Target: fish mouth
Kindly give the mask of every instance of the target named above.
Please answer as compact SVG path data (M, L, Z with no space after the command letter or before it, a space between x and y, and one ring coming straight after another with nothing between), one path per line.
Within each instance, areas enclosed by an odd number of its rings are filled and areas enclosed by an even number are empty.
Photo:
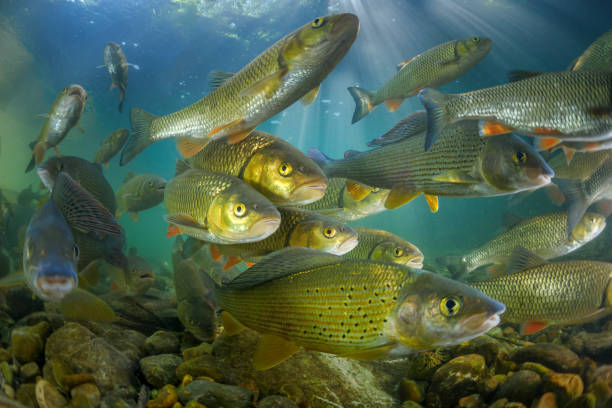
M294 190L291 195L291 201L293 205L303 205L311 203L317 201L323 197L328 186L328 183L325 181L313 181L301 185Z
M484 312L475 314L464 319L461 323L461 327L472 333L478 334L483 333L495 327L500 323L501 319L500 315L503 311L498 313L494 313L486 317L489 313Z
M337 247L333 249L333 250L329 252L336 255L341 255L345 254L349 252L357 246L358 242L358 238L354 236L351 236L340 243Z
M543 174L537 177L536 181L538 185L547 185L551 183L553 175Z
M164 183L162 184L158 187L157 188L158 191L164 191L167 183Z
M87 94L84 88L79 85L70 85L69 89L68 96L75 96L83 100L87 99Z
M358 33L360 28L360 23L359 19L355 14L349 13L345 13L338 16L338 19L334 25L331 32L335 39L341 39L342 42L346 42L351 38L354 40Z
M52 301L59 301L69 293L78 285L75 278L58 275L53 276L45 276L39 277L36 281L36 289L42 299Z
M249 235L253 241L263 239L268 236L275 232L278 228L281 222L279 217L271 217L266 217L254 223L249 229Z
M423 263L424 257L423 255L418 255L410 259L406 264L406 266L413 268L420 269L424 268L423 267Z

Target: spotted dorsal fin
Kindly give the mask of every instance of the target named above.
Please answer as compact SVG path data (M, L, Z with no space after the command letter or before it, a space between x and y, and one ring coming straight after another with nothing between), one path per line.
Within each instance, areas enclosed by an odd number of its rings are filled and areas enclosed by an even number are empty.
M221 70L214 70L209 73L208 80L208 84L211 91L216 89L220 86L226 81L234 75L234 73L219 71Z
M530 251L523 247L519 246L514 249L514 250L509 260L507 268L505 272L507 275L533 268L537 267L544 264L549 263L539 256Z

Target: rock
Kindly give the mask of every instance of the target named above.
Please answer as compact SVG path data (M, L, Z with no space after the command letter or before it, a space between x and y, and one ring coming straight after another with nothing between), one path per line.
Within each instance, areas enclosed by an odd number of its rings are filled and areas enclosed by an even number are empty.
M36 399L40 408L62 408L67 406L67 401L61 393L52 385L46 380L41 379L36 382L35 391Z
M2 393L8 397L10 400L15 399L15 395L16 393L14 389L11 385L7 384L3 384L1 388Z
M595 369L594 371L587 376L587 393L588 393L594 396L597 402L597 406L605 406L606 403L612 403L612 365L605 365Z
M195 378L200 376L209 377L218 382L223 382L224 378L223 374L217 367L216 361L212 355L208 354L204 354L200 356L181 363L176 369L176 377L179 379L183 379L186 375L190 375Z
M24 382L30 382L35 379L36 376L40 375L40 369L37 363L33 362L31 362L24 364L20 369L20 377L23 381Z
M87 322L87 328L89 329L95 334L102 338L110 345L119 351L129 359L135 363L137 362L146 355L145 348L146 336L139 332L112 325L96 323L94 322Z
M0 363L0 384L9 384L9 385L13 384L14 377L13 370L8 362L4 361L4 362Z
M553 392L556 396L556 400L560 406L565 406L571 401L579 397L583 393L584 387L583 382L580 376L576 374L566 373L551 373L544 377L543 390Z
M590 408L605 407L609 407L611 404L598 404L597 397L593 394L589 393L585 393L579 397L568 404L565 408Z
M208 355L212 354L213 347L212 344L207 343L203 342L199 346L193 347L188 348L183 350L182 354L185 361L198 357L202 355Z
M471 394L471 395L464 397L461 398L458 403L458 407L461 408L483 408L487 407L483 399L480 394Z
M512 360L518 363L522 363L527 361L539 363L555 371L565 373L580 373L582 369L582 363L580 359L576 354L566 347L560 345L548 343L541 343L519 349L512 355Z
M604 331L599 333L592 333L582 332L577 335L570 338L570 343L573 349L580 353L584 353L590 357L601 360L602 358L609 362L612 362L612 331Z
M406 401L402 403L401 408L422 408L424 407L420 404L413 401Z
M195 400L209 407L220 406L227 408L247 408L251 406L252 394L250 390L237 386L220 384L209 381L197 380L192 382L179 391L179 398L182 403L186 403L191 400Z
M508 400L504 398L502 399L497 400L490 405L489 404L489 408L504 408L508 402Z
M140 360L140 368L147 382L156 388L160 388L167 384L174 384L178 382L176 374L177 367L182 363L182 357L172 354L159 354L161 355L156 355L145 357Z
M277 395L273 395L264 398L258 402L257 407L260 408L298 408L298 406L295 402L290 399L283 396Z
M506 381L500 386L495 396L496 399L506 398L511 401L519 401L529 405L538 394L542 383L542 378L538 373L528 370L521 370L507 377Z
M14 321L10 315L1 309L0 314L0 344L5 346L9 344L10 338L11 328L15 325Z
M166 385L159 391L157 395L154 399L147 402L146 407L149 408L167 408L171 407L178 402L178 396L176 388L172 385Z
M46 322L41 322L34 326L15 327L11 334L12 349L13 355L20 363L24 363L42 360L43 352L45 341L51 332L51 326Z
M167 331L157 331L145 340L145 350L148 355L165 354L176 354L180 352L180 341L178 337L175 333Z
M68 363L75 373L90 373L102 393L113 391L128 398L136 395L136 389L134 389L136 364L106 341L93 333L78 323L70 322L52 334L47 341L45 353L48 360L55 357Z
M73 388L70 392L72 399L82 399L88 401L92 407L99 407L101 400L101 395L100 391L95 384L91 383L85 383L77 386Z
M47 322L54 331L64 325L64 318L62 314L58 313L45 312L41 311L37 311L29 314L24 317L17 322L17 326L33 326L42 322Z
M408 356L408 366L404 368L406 377L416 380L430 380L436 370L443 364L449 360L438 351L425 351Z
M413 380L408 379L404 377L400 383L399 389L400 397L403 401L407 400L416 402L421 403L424 399L424 390Z
M456 357L440 367L434 374L431 380L431 384L428 390L426 400L428 406L437 407L456 406L460 398L475 393L479 392L479 384L490 375L486 366L484 357L478 354L467 355Z
M30 289L25 285L20 285L7 288L7 291L4 293L5 299L9 309L10 317L17 321L35 311L41 311L44 307L44 302L38 297L33 297ZM0 328L3 324L4 320L3 313L0 313L1 318L0 321Z
M539 400L537 402L534 407L535 408L556 408L558 407L555 394L551 392L546 392L548 393L543 394Z
M548 368L541 364L537 363L530 362L526 362L520 365L520 370L529 370L537 373L541 376L543 376L553 372L552 370Z
M8 361L12 358L11 353L7 350L3 348L0 348L0 362L7 361Z
M207 408L207 407L194 400L190 401L185 405L185 408ZM181 404L177 402L175 405L178 404L180 405Z
M35 384L31 383L23 384L17 389L16 396L16 400L23 405L29 408L37 408L36 396L35 391Z

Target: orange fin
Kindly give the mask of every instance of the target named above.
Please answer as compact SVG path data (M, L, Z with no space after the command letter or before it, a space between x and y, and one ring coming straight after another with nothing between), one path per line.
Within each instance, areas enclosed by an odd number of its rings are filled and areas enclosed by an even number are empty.
M249 135L249 134L255 129L251 128L244 131L237 133L236 133L229 135L227 140L229 144L233 144L237 143L241 141Z
M177 141L177 148L182 157L188 158L193 156L202 150L207 143L207 141L203 139L183 138L179 138Z
M558 205L562 205L565 200L565 197L561 190L555 185L549 185L551 186L547 186L546 191L548 195L552 202Z
M43 160L46 149L46 143L41 141L42 142L39 142L34 146L33 153L36 159L36 164L39 165L42 161Z
M372 188L363 184L351 180L347 180L346 185L347 191L355 201L360 201L368 195L372 190Z
M255 262L251 262L245 261L245 263L249 268L255 265L256 264Z
M562 135L562 132L558 131L560 130L550 128L542 127L537 127L533 129L534 131L535 132L541 134L558 135Z
M495 278L502 276L505 270L505 266L500 264L495 264L488 267L487 268L487 273L488 273L490 277Z
M539 150L548 150L557 145L561 142L561 139L552 137L544 137L540 138L535 139L535 147Z
M388 99L384 101L385 105L390 112L394 112L399 108L403 101L403 99Z
M233 256L229 256L227 261L223 269L223 270L227 270L234 266L239 264L242 260L240 257L231 255Z
M116 282L112 282L111 285L112 290L116 292L119 291L120 287L119 286Z
M116 84L115 83L111 83L109 87L109 90L111 90L116 87Z
M573 157L576 152L576 149L565 146L562 146L562 149L566 157L568 167Z
M399 187L391 190L385 201L385 208L390 209L394 209L402 206L411 201L422 193L416 192L411 191L404 187Z
M138 212L129 212L129 214L133 221L136 222L138 221Z
M483 120L479 122L479 132L481 136L492 136L509 133L513 130L506 126L494 121L487 120Z
M424 194L426 200L430 210L432 213L436 213L438 211L439 207L438 197L434 195Z
M548 326L548 323L544 321L530 321L525 323L524 323L521 328L521 334L524 335L528 335L536 333L542 330Z
M402 69L414 59L414 57L407 60L400 62L396 67L398 72L399 71Z
M211 130L208 134L209 138L227 128L240 124L243 120L242 118L239 118L227 123L219 126Z
M173 224L170 224L168 227L168 231L166 237L169 238L173 237L177 235L181 234L179 227Z
M214 244L210 244L210 252L211 258L215 261L219 261L217 260L221 259L222 255L218 247Z

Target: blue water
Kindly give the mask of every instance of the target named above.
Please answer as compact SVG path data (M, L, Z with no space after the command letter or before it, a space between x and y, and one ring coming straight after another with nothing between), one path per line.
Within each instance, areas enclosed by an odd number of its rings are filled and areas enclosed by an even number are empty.
M0 11L32 57L0 113L1 173L0 188L16 190L38 182L35 173L22 174L31 153L26 145L36 138L44 121L35 115L47 112L60 89L73 82L82 85L89 94L87 109L80 121L85 134L73 129L60 147L62 153L92 158L101 140L118 127L129 127L129 108L136 106L158 115L174 112L198 100L208 92L207 75L212 70L237 71L279 38L318 16L338 12L354 12L361 20L361 31L351 51L323 83L318 99L308 108L298 103L258 127L279 136L306 151L314 145L333 157L340 157L346 149L365 149L367 141L381 135L407 114L422 107L416 98L409 99L393 114L380 107L356 125L349 123L355 106L345 87L356 85L375 90L394 74L396 64L440 43L463 37L484 36L493 39L493 51L478 65L457 80L440 88L444 93L460 92L505 83L507 69L551 71L564 69L596 38L609 29L612 4L608 1L425 0L397 1L338 0L334 1L203 1L85 0L1 0ZM440 212L431 214L421 196L405 207L371 217L355 224L387 229L418 245L428 258L462 253L479 245L501 230L501 214L508 209L508 197L470 199L440 198ZM120 220L126 230L128 246L138 247L139 253L158 265L168 260L172 240L167 240L163 206L142 212L136 224L126 215ZM117 157L104 172L115 189L120 186L126 171L155 173L170 179L178 156L172 140L150 146L125 167L119 167ZM120 43L129 61L140 66L140 70L130 69L124 114L118 113L118 90L109 90L110 79L106 70L95 68L103 63L103 48L108 41ZM510 210L529 216L554 209L540 191ZM0 57L10 61L0 44Z

